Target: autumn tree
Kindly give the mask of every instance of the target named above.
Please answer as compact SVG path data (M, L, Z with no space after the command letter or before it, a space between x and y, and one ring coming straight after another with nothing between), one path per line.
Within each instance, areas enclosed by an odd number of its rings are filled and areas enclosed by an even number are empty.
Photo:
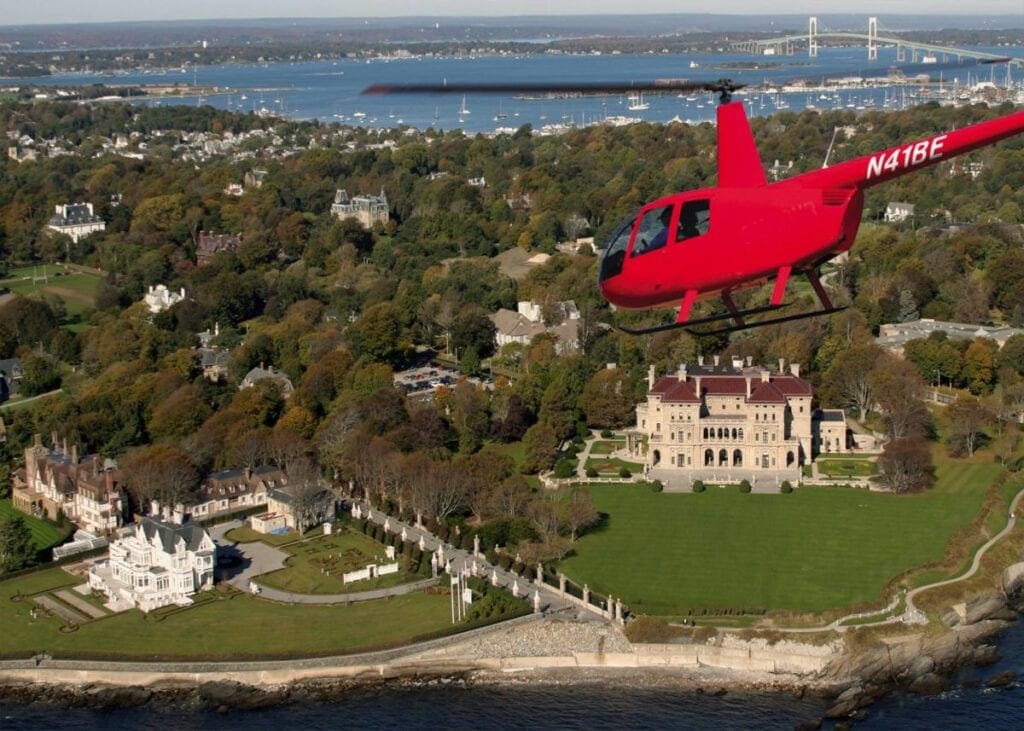
M557 455L560 441L558 436L552 428L545 423L538 423L529 428L524 435L523 440L525 455L521 468L523 472L528 474L550 469L553 464Z
M891 438L902 438L914 433L922 433L929 421L929 415L924 403L924 385L914 365L890 355L882 354L870 375L871 386L878 409L884 414L888 433Z
M878 460L878 464L882 482L894 492L900 493L923 490L930 486L934 480L934 470L930 448L924 438L918 435L914 435L905 438L893 439L886 443Z
M946 409L950 425L950 434L948 438L950 453L954 456L973 456L983 432L984 427L989 423L990 413L979 399L973 396L962 395Z
M171 507L181 504L188 505L195 496L200 482L200 477L196 468L183 451L167 444L155 444L138 448L129 453L121 462L124 484L132 492L140 506L151 500L155 500L165 507Z
M626 369L606 368L597 372L584 387L578 403L586 416L587 425L600 428L622 428L632 423L635 417L636 401L633 391L633 383Z
M882 349L873 344L859 344L837 353L829 369L825 374L823 390L831 403L844 407L857 409L862 422L874 404L875 397L872 373L882 353Z
M305 532L308 528L324 521L334 496L325 488L321 479L319 465L307 458L293 460L289 465L287 472L287 493L290 499L292 513L296 523L296 528L300 534Z
M563 521L570 531L570 542L575 543L579 532L597 523L600 519L600 515L597 510L588 491L576 487L570 490L568 497L563 501L562 512Z

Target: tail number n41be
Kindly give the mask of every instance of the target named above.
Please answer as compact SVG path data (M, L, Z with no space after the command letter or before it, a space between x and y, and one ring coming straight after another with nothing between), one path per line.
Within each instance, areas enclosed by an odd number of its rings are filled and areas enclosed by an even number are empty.
M895 172L903 168L909 168L943 156L943 145L947 135L943 134L930 139L909 144L895 149L889 152L882 152L869 158L866 179L880 176L885 172Z

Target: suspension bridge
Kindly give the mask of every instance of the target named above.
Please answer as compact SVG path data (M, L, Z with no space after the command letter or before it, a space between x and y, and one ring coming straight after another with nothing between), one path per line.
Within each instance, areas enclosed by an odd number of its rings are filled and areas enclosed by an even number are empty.
M1024 58L1014 57L969 49L956 48L912 41L900 37L879 35L878 17L869 17L867 34L845 31L840 32L819 29L817 17L811 16L809 20L807 34L789 35L771 38L737 41L730 44L733 49L758 55L795 55L798 48L806 48L809 57L816 58L821 47L820 39L831 39L843 42L865 42L867 51L867 61L878 60L878 50L880 46L895 47L897 63L909 60L913 63L942 63L961 62L966 59L979 61L1008 59L1007 63L1011 66L1024 67Z

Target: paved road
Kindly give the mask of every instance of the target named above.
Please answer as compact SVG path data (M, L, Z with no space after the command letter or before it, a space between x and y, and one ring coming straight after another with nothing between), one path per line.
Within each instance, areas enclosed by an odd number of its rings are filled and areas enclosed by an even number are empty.
M250 579L259 575L274 571L284 567L288 554L262 542L237 543L225 537L228 531L243 524L236 520L209 528L211 536L218 547L218 555L235 557L240 561L238 565L217 570L221 576L226 576L229 584L242 591L248 592Z
M607 619L597 610L590 611L561 596L558 590L543 584L534 584L531 579L519 576L492 565L482 557L474 557L471 552L461 550L444 543L425 529L402 522L378 510L372 509L363 503L355 501L366 515L374 522L381 525L387 524L387 530L392 533L400 534L405 530L407 540L418 542L425 551L435 552L443 545L445 561L451 568L453 574L466 570L471 575L479 576L519 596L524 596L533 603L537 594L542 612L570 611L585 619Z

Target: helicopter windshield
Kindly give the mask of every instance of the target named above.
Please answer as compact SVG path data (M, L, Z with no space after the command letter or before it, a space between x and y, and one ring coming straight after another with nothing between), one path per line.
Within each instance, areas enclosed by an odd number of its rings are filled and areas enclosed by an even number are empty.
M636 216L634 215L624 220L613 232L605 248L600 267L599 281L604 281L619 274L622 270L626 252L630 239Z

